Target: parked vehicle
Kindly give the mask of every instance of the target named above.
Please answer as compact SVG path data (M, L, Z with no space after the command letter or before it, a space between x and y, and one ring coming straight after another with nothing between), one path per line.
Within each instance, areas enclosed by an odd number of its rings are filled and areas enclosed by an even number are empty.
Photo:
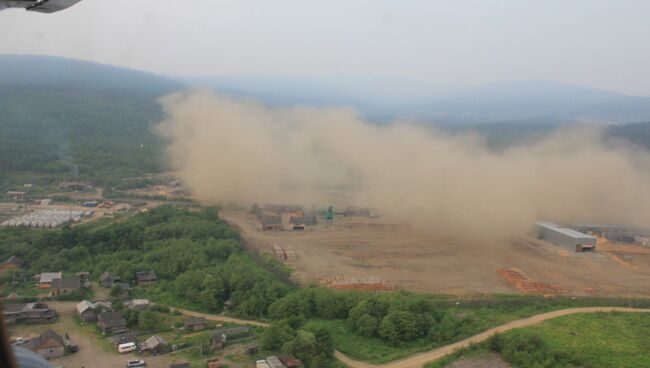
M146 363L145 361L140 359L141 360L127 360L126 364L126 368L137 368L146 367Z
M137 349L137 345L133 342L128 342L130 343L119 344L118 347L118 352L122 353L126 353L134 351Z

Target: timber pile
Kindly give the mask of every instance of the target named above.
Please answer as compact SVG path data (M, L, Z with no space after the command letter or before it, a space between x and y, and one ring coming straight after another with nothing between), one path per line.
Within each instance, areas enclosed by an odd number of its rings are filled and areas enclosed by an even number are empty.
M341 290L351 290L374 291L388 291L395 290L395 287L389 284L384 280L378 277L355 277L344 275L339 275L321 279L320 284L326 287Z
M546 296L551 296L561 294L568 292L569 291L557 285L551 285L546 283L535 281L525 276L520 272L515 270L501 269L497 269L497 273L509 283L522 292L529 294L540 294Z

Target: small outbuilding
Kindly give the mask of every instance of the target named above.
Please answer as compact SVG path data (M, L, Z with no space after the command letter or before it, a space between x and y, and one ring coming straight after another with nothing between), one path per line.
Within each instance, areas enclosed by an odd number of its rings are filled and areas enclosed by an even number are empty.
M143 286L155 284L157 280L157 276L155 271L139 271L141 272L136 272L136 280L138 284L139 285Z
M119 282L122 280L117 276L110 272L103 272L100 276L99 281L100 285L105 288L109 288L113 287L114 283Z
M169 347L165 339L157 335L153 335L146 340L141 344L140 349L143 352L148 352L154 355L164 354L170 351Z
M193 317L186 319L184 322L184 326L186 330L193 331L197 331L205 329L207 325L207 321L205 318L201 317Z

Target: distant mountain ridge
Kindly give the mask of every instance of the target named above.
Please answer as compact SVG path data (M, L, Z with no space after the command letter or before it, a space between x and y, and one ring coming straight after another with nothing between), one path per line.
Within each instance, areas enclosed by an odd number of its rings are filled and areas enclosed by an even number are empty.
M167 77L146 72L86 61L51 56L29 55L0 55L0 83L26 86L57 87L84 89L138 92L161 95L182 88L186 85L180 81Z

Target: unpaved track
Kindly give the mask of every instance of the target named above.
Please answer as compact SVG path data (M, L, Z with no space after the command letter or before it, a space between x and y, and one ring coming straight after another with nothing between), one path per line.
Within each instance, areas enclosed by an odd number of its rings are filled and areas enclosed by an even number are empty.
M440 359L472 344L481 342L496 334L510 330L535 325L550 319L573 314L584 313L611 312L632 312L639 313L641 312L650 313L650 309L642 309L618 307L585 307L583 308L573 308L554 311L537 315L527 318L513 321L503 325L495 327L461 341L425 352L416 354L410 357L379 365L375 365L354 360L337 351L335 353L336 358L351 368L417 368L422 367L427 363Z
M210 314L192 311L184 309L171 307L170 306L170 310L174 311L175 310L180 312L186 315L194 317L203 317L209 320L229 323L245 325L253 326L258 327L268 327L271 325L268 323L250 320L246 320L219 315Z

